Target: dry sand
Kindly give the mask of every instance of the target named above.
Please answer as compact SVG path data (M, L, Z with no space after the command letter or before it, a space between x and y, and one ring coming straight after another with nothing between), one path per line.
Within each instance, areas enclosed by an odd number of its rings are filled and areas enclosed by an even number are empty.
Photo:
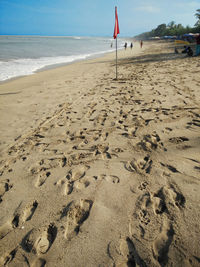
M200 266L200 193L200 91L199 58L186 58L183 54L173 55L173 47L165 43L145 43L142 50L137 47L119 52L119 79L115 81L114 53L101 58L81 62L11 81L0 85L0 142L1 158L0 181L0 266L25 267L38 267L47 266L52 267L135 266L139 267L164 266Z

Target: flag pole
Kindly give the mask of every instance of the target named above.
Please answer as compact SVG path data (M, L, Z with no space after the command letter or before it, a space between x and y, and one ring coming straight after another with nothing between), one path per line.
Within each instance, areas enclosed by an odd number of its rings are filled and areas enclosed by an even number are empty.
M117 35L116 37L116 81L117 79Z
M119 33L119 28L118 17L117 12L117 8L115 5L115 21L114 34L113 35L114 39L116 39L116 81L118 77L117 76L118 76L117 73L117 36Z

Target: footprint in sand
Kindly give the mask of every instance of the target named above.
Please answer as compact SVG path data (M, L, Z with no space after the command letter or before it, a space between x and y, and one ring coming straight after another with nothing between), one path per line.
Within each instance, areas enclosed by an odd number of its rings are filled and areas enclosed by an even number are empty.
M78 166L70 170L66 176L67 179L71 181L76 181L81 179L86 175L86 171L91 167L82 165Z
M138 128L137 126L133 127L128 127L127 131L124 133L122 133L122 135L128 138L131 138L136 136L136 132Z
M185 205L186 199L177 187L176 185L170 184L168 186L164 186L155 193L154 194L150 196L149 200L153 208L155 214L161 214L164 212L169 213L172 207L177 207L180 209L185 207Z
M90 182L87 177L86 177L82 178L82 179L75 182L74 184L74 188L78 189L76 190L81 190L89 186L90 184Z
M157 235L159 232L159 228L162 223L162 213L167 210L165 210L165 205L161 199L160 198L153 195L149 192L145 192L137 199L136 204L136 206L133 214L133 218L131 217L130 216L129 227L129 232L131 236L135 236L138 238L145 238L145 240L149 240L150 241L154 240Z
M152 198L152 203L153 209L155 214L162 214L164 212L168 212L165 201L165 199L161 194L160 196L159 191L156 195L155 193L154 196Z
M39 162L39 166L40 165L44 167L47 169L59 167L63 167L62 168L66 166L67 164L67 158L63 155L64 156L59 157L61 156L54 157L47 159L43 159Z
M190 140L186 137L182 137L184 136L180 137L177 137L169 138L169 141L172 143L178 144L184 142L188 141Z
M144 158L136 160L136 159L131 160L133 161L129 161L124 165L125 169L131 172L136 172L142 174L147 173L148 175L151 171L152 166L153 162L150 158L150 156L148 155L144 157Z
M79 152L69 155L68 160L68 166L72 166L86 163L86 164L91 161L93 161L94 157L92 153L90 152L86 152L82 151L84 152Z
M132 240L128 237L125 239L121 239L118 241L111 241L108 245L108 249L107 249L109 257L111 258L114 264L114 266L124 267L127 266L138 266L147 267L146 263L143 260L139 255Z
M189 160L196 163L197 164L199 165L193 167L195 171L196 170L198 172L200 172L200 161L196 160L197 159L188 158L188 160Z
M0 239L4 238L7 234L11 232L13 229L18 227L19 225L20 215L17 213L16 213L11 220L8 221L1 226L0 227Z
M55 240L57 235L57 227L53 224L51 224L47 226L49 227L44 227L40 229L34 229L28 232L24 238L23 239L21 243L23 249L28 252L32 252L35 254L39 255L47 253L50 248Z
M138 189L142 191L145 190L148 185L148 182L145 181L141 183L138 187Z
M141 197L139 197L137 205L138 209L136 213L139 220L143 225L148 225L151 221L151 204L152 204L151 200L151 196L149 192L145 192Z
M0 258L0 266L7 266L12 262L15 257L17 250L17 248L15 248L15 249L8 253L4 255L1 255Z
M118 176L112 175L101 175L101 178L107 181L108 182L116 184L121 182L120 181L120 180Z
M107 249L109 257L112 259L114 266L135 266L135 262L134 257L133 255L129 255L133 253L129 253L129 244L123 239L119 239L121 240L111 241L108 245L108 249Z
M64 219L66 222L65 227L64 236L67 240L71 240L73 238L79 233L81 225L83 224L85 220L89 217L90 213L93 203L91 200L83 199L78 203L72 202L66 207L62 210L61 220L62 219Z
M30 267L34 266L41 267L41 265L34 265L30 264L30 260L28 258L25 254L23 250L20 249L20 246L17 246L16 248L11 251L0 256L0 266L19 267Z
M13 226L11 222L7 222L1 226L0 227L0 239L4 238L7 234L13 230Z
M173 132L173 129L168 127L165 127L164 130L162 130L163 133L167 133L168 135L172 130Z
M73 181L71 182L65 177L61 179L56 182L55 185L59 187L60 189L61 187L62 195L66 196L64 195L70 195L73 191L74 186L74 182Z
M34 248L37 254L45 254L49 250L53 243L56 237L57 233L57 228L52 224L50 224L48 228L44 230L37 240L36 240L34 244Z
M25 221L23 222L31 220L33 215L34 215L36 208L37 210L38 203L39 202L35 201L34 202L26 206L25 211L24 209L24 213L22 217L22 221Z
M107 151L109 151L109 145L107 144L97 144L99 145L92 146L90 149L91 152L93 152L93 156L95 156L95 157L99 155L101 155L102 159L110 159L113 157L111 156L116 156L115 154L111 154Z
M102 131L100 135L100 140L104 142L105 141L106 141L109 134L108 132L104 132Z
M160 146L160 148L164 148L165 151L166 149L164 147L158 134L156 132L151 135L145 135L141 141L137 144L138 147L143 149L145 151L150 151L158 149Z
M0 204L2 202L2 198L6 192L10 190L12 188L12 184L11 186L9 179L7 179L5 180L0 182Z
M200 120L194 119L192 121L187 123L189 125L185 128L192 128L192 126L200 127Z
M170 246L173 240L174 232L172 225L169 222L165 221L164 221L161 232L159 234L157 238L153 243L153 248L152 246L154 258L159 262L161 266L165 266L168 260L168 254Z
M56 185L62 189L62 194L64 195L68 195L72 193L74 189L74 188L79 189L85 188L86 187L90 185L89 181L85 178L86 172L90 167L88 166L83 166L76 167L72 169L67 173L66 177L62 178L55 183L55 185Z
M105 180L107 182L111 183L116 184L120 183L120 179L119 177L115 175L110 175L102 174L100 175L91 177L95 180L99 180L100 181Z
M169 170L174 173L180 173L174 166L166 164L160 162L161 166L165 167Z
M48 171L44 171L46 172L43 172L38 176L36 181L35 184L36 187L40 187L45 183L47 179L51 174L52 173Z
M180 209L185 207L186 200L184 196L181 192L177 187L175 184L170 184L167 186L165 186L156 194L163 199L164 199L168 209L170 209L170 207L175 206L173 207L178 207Z
M4 237L14 229L19 227L22 224L27 221L31 220L32 216L33 216L38 205L37 201L34 201L34 202L28 205L27 206L24 210L23 212L19 212L20 207L16 210L14 215L12 219L8 221L1 226L0 227L0 239L4 238Z

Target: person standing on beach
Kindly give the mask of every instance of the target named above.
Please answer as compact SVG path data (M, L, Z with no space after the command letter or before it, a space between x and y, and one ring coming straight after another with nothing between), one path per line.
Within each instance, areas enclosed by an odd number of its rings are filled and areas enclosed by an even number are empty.
M131 42L130 48L132 49L133 47L133 43Z
M127 42L125 42L124 49L125 47L125 51L127 47Z
M143 41L141 39L140 44L141 49L143 45Z
M196 38L196 56L200 55L200 33Z

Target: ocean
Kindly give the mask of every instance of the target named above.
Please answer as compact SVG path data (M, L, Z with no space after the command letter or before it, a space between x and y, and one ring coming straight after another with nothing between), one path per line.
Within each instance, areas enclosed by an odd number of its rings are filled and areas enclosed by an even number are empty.
M0 36L0 81L4 81L13 78L32 74L37 71L46 68L64 64L68 64L78 60L82 60L93 57L97 57L105 53L115 51L115 42L112 38L96 37L52 37L30 36ZM118 45L119 49L123 47L124 41L123 39L118 39ZM111 42L113 45L111 48Z

